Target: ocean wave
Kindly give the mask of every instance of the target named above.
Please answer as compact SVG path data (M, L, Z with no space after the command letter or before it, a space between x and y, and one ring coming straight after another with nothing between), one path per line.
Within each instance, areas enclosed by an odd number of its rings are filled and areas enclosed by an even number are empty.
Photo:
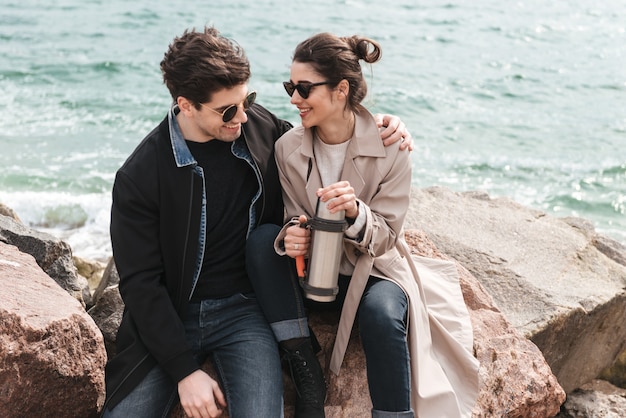
M111 200L110 193L78 194L71 194L63 192L21 192L0 192L0 202L13 209L22 222L33 229L48 233L67 242L72 249L74 254L93 259L105 259L111 254L109 230Z

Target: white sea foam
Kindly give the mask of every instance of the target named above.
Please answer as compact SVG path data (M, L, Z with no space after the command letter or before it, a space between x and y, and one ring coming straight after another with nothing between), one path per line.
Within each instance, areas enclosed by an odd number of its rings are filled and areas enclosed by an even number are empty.
M110 210L111 202L110 194L90 194L76 195L60 192L0 192L0 201L14 210L22 222L32 228L47 233L64 240L70 245L75 255L91 259L105 260L111 255L109 229Z

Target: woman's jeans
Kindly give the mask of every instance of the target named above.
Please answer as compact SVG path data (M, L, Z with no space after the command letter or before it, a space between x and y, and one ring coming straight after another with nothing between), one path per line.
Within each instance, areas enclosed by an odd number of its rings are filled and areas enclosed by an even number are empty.
M373 406L373 416L412 416L410 401L410 370L407 340L407 316L408 306L406 296L400 287L391 281L370 277L358 308L358 321L361 340L366 358L368 383ZM262 225L249 236L246 257L249 276L261 307L279 341L306 336L308 332L305 307L314 310L340 310L349 284L350 277L339 275L339 293L335 301L328 303L312 301L304 298L298 280L293 259L287 256L278 256L272 244L281 228L275 225ZM398 412L391 415L387 412Z
M234 418L273 417L283 417L282 393L283 393L281 365L276 341L253 295L238 294L227 298L205 300L199 303L191 303L184 321L188 343L200 364L210 355L220 379L220 387L225 394L230 416ZM171 410L178 400L177 384L157 365L130 394L111 411L105 411L104 417L143 417L147 418L168 417Z

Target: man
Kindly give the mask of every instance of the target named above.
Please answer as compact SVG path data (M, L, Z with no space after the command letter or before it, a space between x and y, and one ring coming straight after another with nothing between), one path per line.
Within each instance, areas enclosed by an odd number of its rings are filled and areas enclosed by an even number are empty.
M120 277L119 289L126 306L117 337L117 354L106 366L107 399L103 413L104 417L166 417L178 399L189 417L217 417L228 404L230 417L282 417L282 377L278 347L273 334L257 304L246 273L245 256L246 239L251 230L263 223L282 224L283 212L281 193L274 157L274 142L292 126L254 103L256 95L247 89L251 71L244 51L232 41L223 37L212 27L201 32L187 31L172 42L161 63L164 81L175 102L167 116L137 147L116 174L111 215L111 235L114 258ZM394 141L408 134L398 119L387 117L390 132L399 127L387 140ZM199 368L210 354L220 379L219 384Z

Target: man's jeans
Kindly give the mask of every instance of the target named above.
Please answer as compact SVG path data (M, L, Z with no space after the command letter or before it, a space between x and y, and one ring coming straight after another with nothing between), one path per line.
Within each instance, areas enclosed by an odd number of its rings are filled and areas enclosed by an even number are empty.
M227 298L205 300L200 303L191 303L184 322L188 342L200 365L210 354L220 379L220 386L226 397L230 417L235 418L270 417L283 417L282 391L282 374L277 343L253 295L238 294ZM166 418L178 400L177 384L170 379L160 367L156 366L133 391L111 411L105 411L104 417L143 417L147 418L162 417Z

